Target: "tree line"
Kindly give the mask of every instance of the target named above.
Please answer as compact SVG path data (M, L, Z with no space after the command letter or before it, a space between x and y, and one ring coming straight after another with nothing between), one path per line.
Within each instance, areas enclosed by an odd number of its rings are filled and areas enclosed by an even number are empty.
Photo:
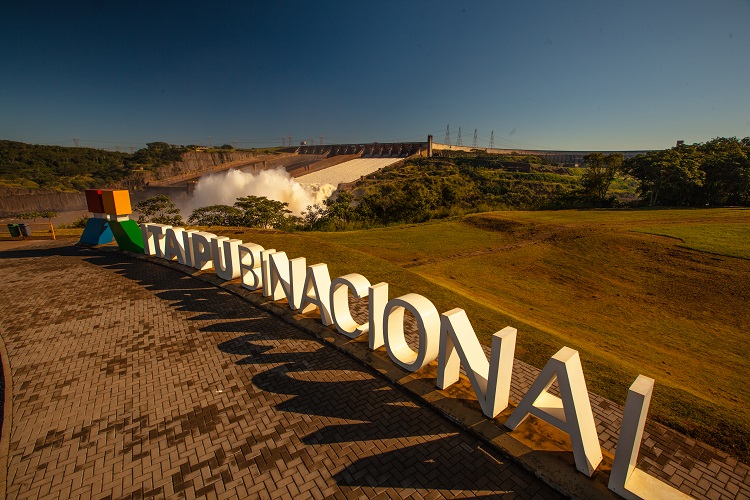
M582 176L580 192L582 198L592 200L599 206L611 206L614 201L608 194L609 184L619 175L628 175L638 182L638 205L655 206L748 206L750 202L750 136L740 140L733 138L717 138L707 142L688 145L682 144L667 150L654 151L623 160L620 154L604 155L600 153L591 154L584 157L587 167Z
M188 224L211 226L235 226L309 230L337 230L362 228L399 223L422 222L431 219L489 210L601 207L618 206L619 201L612 192L615 185L630 184L640 197L628 206L721 206L750 204L750 139L718 138L708 142L679 146L626 159L620 154L593 153L585 156L582 171L577 175L574 169L555 168L542 165L524 172L507 172L507 164L492 155L450 158L415 158L398 167L390 167L370 175L355 186L357 197L351 191L342 191L322 204L308 207L301 217L292 215L286 203L253 196L238 198L234 205L214 205L197 209L187 219ZM135 209L152 221L172 224L183 223L179 213L168 198L162 195Z
M294 216L288 208L288 203L250 195L238 198L233 205L216 204L195 209L187 220L187 224L202 226L222 226L272 228L290 230L301 228L301 218ZM148 222L181 226L185 224L179 210L167 195L158 195L137 203L132 207L139 214L138 223Z
M33 145L11 141L0 141L0 186L33 189L68 190L82 190L93 186L98 183L107 185L118 181L130 172L130 168L125 164L125 160L129 155L123 153L103 151L90 148L73 148L58 146L49 146Z
M639 181L639 194L644 204L651 206L747 206L750 202L750 136L740 140L734 138L717 138L708 142L689 145L681 145L668 150L652 152L623 161L623 170Z
M90 188L115 185L136 170L154 170L168 164L181 161L183 154L197 147L192 145L186 146L171 145L165 142L149 142L146 147L131 153L115 152L83 147L73 147L34 145L13 141L1 140L0 145L0 186L12 188L40 189L62 191L78 191ZM234 149L229 145L223 145L221 150Z

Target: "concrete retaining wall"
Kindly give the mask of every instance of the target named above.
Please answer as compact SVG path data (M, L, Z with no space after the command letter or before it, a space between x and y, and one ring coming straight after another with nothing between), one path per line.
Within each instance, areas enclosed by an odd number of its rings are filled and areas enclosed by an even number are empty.
M0 216L6 217L15 215L19 213L37 211L41 212L46 211L54 211L58 212L78 210L85 210L87 206L84 194L80 192L29 192L4 196L0 196Z

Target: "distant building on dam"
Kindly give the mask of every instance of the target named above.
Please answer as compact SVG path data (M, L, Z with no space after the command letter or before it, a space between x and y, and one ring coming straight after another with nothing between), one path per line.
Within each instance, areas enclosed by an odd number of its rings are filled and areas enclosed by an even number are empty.
M552 150L509 149L491 148L477 148L473 147L449 145L432 142L431 149L433 152L446 151L457 151L474 152L479 151L494 154L521 155L531 155L539 157L550 162L567 166L577 166L584 164L583 157L591 153L601 153L606 154L617 153L621 153L626 159L650 152L651 150L609 151L574 151Z

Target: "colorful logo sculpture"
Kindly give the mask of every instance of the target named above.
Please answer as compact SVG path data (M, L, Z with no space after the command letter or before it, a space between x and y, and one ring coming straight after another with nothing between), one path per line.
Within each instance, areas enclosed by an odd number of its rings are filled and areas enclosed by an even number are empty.
M98 245L110 243L115 240L121 249L137 253L144 253L143 240L140 228L137 223L128 217L132 212L128 190L96 189L89 189L85 191L88 209L94 216L88 220L79 243L91 245Z

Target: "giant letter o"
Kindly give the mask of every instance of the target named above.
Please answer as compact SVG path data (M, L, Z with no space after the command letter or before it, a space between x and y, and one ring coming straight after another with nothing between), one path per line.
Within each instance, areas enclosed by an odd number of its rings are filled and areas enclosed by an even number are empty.
M387 351L393 362L405 369L414 372L437 358L439 349L440 320L438 311L428 299L418 294L410 293L391 300L386 305L384 311L384 338ZM407 309L415 318L418 324L419 344L418 351L414 352L406 342L404 330L404 313Z

